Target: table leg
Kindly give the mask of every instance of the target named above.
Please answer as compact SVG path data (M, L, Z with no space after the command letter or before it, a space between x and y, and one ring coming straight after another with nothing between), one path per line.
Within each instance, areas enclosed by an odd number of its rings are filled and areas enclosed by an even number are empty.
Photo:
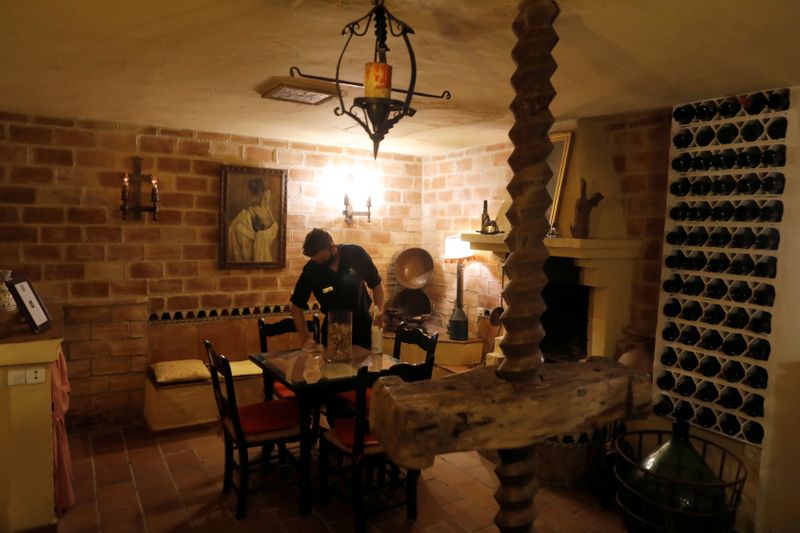
M312 417L312 403L308 401L299 400L300 420L300 515L305 516L311 515L312 509L311 465L311 450L313 443L311 423Z

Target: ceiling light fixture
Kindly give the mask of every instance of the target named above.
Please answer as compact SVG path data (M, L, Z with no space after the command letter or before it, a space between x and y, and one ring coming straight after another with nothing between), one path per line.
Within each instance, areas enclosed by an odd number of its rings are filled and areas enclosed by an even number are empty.
M393 16L384 6L384 0L372 0L373 8L364 16L346 25L342 31L342 35L347 35L347 40L337 62L335 79L304 74L296 67L290 67L290 75L335 83L339 106L333 111L337 116L346 115L352 118L366 131L373 143L373 152L376 159L380 143L391 128L405 116L413 116L416 110L411 107L413 95L450 100L450 91L445 91L440 95L428 94L414 91L416 80L416 65L414 52L409 39L409 34L413 34L414 30L406 24ZM374 22L375 43L372 61L365 64L364 83L341 80L340 75L342 61L352 38L365 36ZM387 62L387 54L390 50L386 41L389 36L403 39L409 58L410 69L409 84L406 89L394 89L391 84L392 68ZM341 89L342 85L357 86L364 87L364 96L354 98L353 103L348 109L345 105ZM392 90L406 95L404 100L391 99Z

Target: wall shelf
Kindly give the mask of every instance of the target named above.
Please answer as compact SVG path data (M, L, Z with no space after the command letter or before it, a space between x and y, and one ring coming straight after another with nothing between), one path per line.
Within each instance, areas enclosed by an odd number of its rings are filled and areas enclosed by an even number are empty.
M563 238L546 238L544 242L551 256L558 257L566 257L579 259L600 258L637 258L642 241L635 239L585 239ZM509 254L509 249L504 241L508 233L489 235L477 233L461 233L461 240L469 242L472 250L489 251L501 254Z

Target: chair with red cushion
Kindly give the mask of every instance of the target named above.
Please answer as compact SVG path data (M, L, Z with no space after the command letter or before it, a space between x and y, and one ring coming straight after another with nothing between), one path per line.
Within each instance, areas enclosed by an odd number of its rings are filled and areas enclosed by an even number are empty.
M288 318L272 323L267 323L263 318L259 318L258 322L260 349L262 353L268 351L268 338L296 331L295 324L292 318ZM265 377L265 397L271 396L273 393L276 398L285 399L294 398L294 393L281 383L272 381L267 382ZM312 320L306 320L307 327L315 342L320 343L320 322L319 317L315 314ZM269 392L270 382L271 384L271 395Z
M349 417L329 418L330 429L323 433L320 439L320 503L326 503L330 479L337 476L346 479L351 485L350 495L341 494L354 507L355 531L359 532L366 531L366 517L367 507L365 500L377 495L378 506L370 511L381 511L405 503L407 518L416 520L417 482L420 470L407 470L404 477L399 477L399 468L389 460L379 442L370 432L367 405L367 392L378 378L394 374L407 382L431 379L434 357L431 353L422 364L415 365L400 363L380 372L369 372L367 367L360 368L357 376L355 416ZM391 501L386 499L387 494L401 488L405 491L405 500ZM335 462L339 466L331 465L330 456L334 452L344 460ZM385 484L387 470L391 481Z
M237 495L236 519L245 517L248 497L250 472L257 467L262 469L269 466L273 458L277 457L279 464L285 465L287 458L286 442L297 441L300 433L299 412L296 402L284 399L271 400L243 406L237 404L233 377L228 359L224 355L216 353L210 341L204 340L210 368L214 393L219 413L223 433L225 461L224 465L223 492L228 493L233 489ZM259 459L251 459L248 453L248 448L259 447L263 450ZM238 486L233 481L233 471L238 471ZM277 445L278 453L273 455L272 451ZM238 462L234 455L234 451L238 452Z

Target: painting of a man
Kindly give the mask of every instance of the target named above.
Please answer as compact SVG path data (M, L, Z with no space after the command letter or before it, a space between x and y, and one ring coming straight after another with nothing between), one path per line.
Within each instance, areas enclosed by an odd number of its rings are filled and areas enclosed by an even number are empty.
M251 179L248 183L248 189L250 196L249 205L240 211L230 224L228 228L228 259L237 262L273 262L276 254L272 250L277 236L278 228L270 206L270 189L263 179Z

